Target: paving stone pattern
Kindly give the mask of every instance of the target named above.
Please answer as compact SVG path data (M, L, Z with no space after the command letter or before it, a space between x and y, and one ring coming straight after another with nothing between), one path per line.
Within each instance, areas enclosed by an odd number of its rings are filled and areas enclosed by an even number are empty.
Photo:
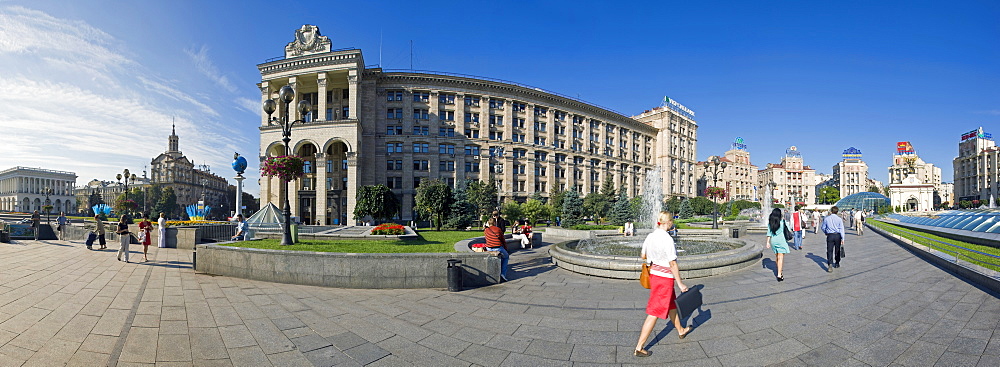
M920 259L870 231L865 236L847 235L847 256L841 268L825 272L823 236L807 235L805 249L787 255L784 283L775 282L773 254L756 266L727 275L687 281L689 286L702 286L706 305L685 322L696 326L690 337L680 341L668 322L659 321L650 342L651 357L639 358L632 355L649 293L636 282L588 277L553 267L544 246L513 254L510 283L451 293L441 289L377 290L335 289L270 283L193 273L188 250L151 248L151 262L126 263L115 261L115 250L89 251L79 242L27 241L0 245L0 366L272 366L575 366L610 365L755 366L765 365L886 366L891 365L1000 366L1000 299ZM546 246L560 240L546 235Z

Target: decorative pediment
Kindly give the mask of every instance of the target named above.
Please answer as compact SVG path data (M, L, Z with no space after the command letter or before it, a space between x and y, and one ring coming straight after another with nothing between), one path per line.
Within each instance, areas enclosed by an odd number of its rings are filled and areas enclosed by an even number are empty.
M303 25L301 28L295 31L295 39L286 45L285 50L285 58L289 58L318 53L331 52L331 43L328 37L321 35L318 27L313 25Z

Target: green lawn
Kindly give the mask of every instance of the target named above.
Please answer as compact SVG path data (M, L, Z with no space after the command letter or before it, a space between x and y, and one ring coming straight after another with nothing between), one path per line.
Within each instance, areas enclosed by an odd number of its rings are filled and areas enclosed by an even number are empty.
M296 244L289 246L282 246L279 239L269 239L239 242L225 245L226 246L297 251L356 253L411 253L454 252L454 244L462 240L482 236L482 231L431 231L425 230L419 232L419 238L412 240L386 240L382 239L362 240L332 240L328 241L314 240L303 240Z
M958 252L961 261L968 261L993 270L1000 271L1000 267L982 263L985 261L995 264L1000 263L1000 259L993 258L979 254L948 246L928 239L940 241L973 250L997 256L1000 256L1000 249L993 247L969 243L950 239L876 220L869 220L867 223L879 228L883 229L902 236L915 242L953 255Z

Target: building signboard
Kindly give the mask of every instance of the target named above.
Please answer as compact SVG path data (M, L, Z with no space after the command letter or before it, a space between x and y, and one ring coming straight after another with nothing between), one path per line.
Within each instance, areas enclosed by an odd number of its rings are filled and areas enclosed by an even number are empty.
M742 137L737 137L732 144L732 148L738 150L747 150L747 146L744 141Z
M992 140L992 135L983 131L982 127L978 128L980 129L970 131L962 135L961 141L965 141L978 138L983 139Z
M904 142L897 142L897 154L915 154L915 152L911 143L907 141L902 141Z
M861 159L862 157L862 153L859 149L852 147L849 148L843 151L842 156L845 159Z
M695 112L691 110L674 100L666 96L664 98L664 105L672 110L681 114L690 119L694 119Z

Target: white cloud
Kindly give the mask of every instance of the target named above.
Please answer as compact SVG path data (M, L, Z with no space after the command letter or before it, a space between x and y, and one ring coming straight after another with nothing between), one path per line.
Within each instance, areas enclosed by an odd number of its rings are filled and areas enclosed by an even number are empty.
M237 88L230 82L226 76L222 75L212 61L208 58L208 46L202 45L197 51L189 48L184 50L184 51L191 59L199 72L213 81L223 88L231 93L237 92Z
M1000 110L986 110L984 111L976 111L977 114L983 114L996 116L1000 116Z
M111 35L84 22L57 18L43 12L16 6L0 6L0 73L0 109L5 113L0 125L0 170L15 166L29 166L76 172L80 185L94 178L108 180L125 168L139 173L155 157L165 150L172 123L176 123L181 151L198 164L209 164L218 175L232 176L227 168L235 150L249 157L256 156L248 148L256 149L256 131L237 128L247 112L259 116L257 109L250 109L251 99L235 96L236 89L209 60L207 47L186 51L193 61L199 74L185 79L179 73L187 71L151 71L120 41ZM200 96L186 92L190 85L179 86L179 80L208 80L219 85L234 96ZM246 191L254 193L258 189L256 171L249 169Z
M249 98L239 97L234 100L235 105L253 114L260 114L262 110L262 102L253 100Z

